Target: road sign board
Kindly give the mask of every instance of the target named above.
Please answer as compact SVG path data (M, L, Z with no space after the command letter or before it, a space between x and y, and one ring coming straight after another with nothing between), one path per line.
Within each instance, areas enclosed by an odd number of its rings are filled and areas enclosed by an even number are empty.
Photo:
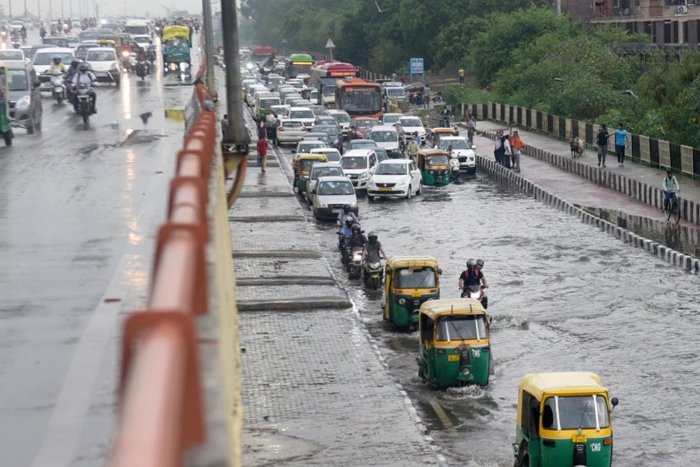
M332 39L329 38L326 43L325 48L334 48L335 46L332 40Z
M410 65L409 69L411 74L423 74L424 72L424 59L422 58L411 58L410 61Z

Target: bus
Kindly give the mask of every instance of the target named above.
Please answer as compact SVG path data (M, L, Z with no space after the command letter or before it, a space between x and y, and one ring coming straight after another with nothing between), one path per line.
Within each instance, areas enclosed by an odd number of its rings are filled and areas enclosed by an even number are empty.
M382 109L382 91L381 86L377 83L357 78L341 80L336 82L335 105L337 109L346 111L352 117L357 117L361 116L366 117L381 118L383 114Z
M316 64L311 71L311 77L309 85L319 90L319 104L331 106L335 104L335 99L336 81L344 79L351 79L357 77L358 73L357 69L351 64L342 62L337 62L323 61Z
M310 76L311 69L314 63L313 57L308 54L300 54L291 54L285 70L285 74L288 79L295 78L309 78Z
M261 66L267 65L272 63L272 60L276 54L276 50L272 47L268 46L254 46L251 52L250 60L255 64Z

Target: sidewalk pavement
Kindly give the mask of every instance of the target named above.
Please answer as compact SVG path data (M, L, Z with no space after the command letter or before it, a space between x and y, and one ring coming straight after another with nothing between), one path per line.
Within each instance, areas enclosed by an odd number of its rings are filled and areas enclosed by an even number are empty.
M319 251L315 230L296 199L274 150L268 156L267 174L261 174L252 154L242 195L229 212L233 240L242 351L244 422L244 465L336 466L408 466L439 465L440 460L431 440L406 394L390 375L379 352Z
M606 169L601 169L620 174L651 186L662 188L662 181L666 174L665 169L658 169L635 162L629 157L625 157L625 167L619 168L615 155L609 153L606 158ZM569 143L530 131L518 128L519 133L525 144L545 150L569 158L571 153ZM686 176L676 174L681 188L680 197L700 203L700 180L695 180ZM586 153L578 161L589 166L597 168L597 146L587 146ZM498 129L509 129L502 124L487 120L477 122L477 129L483 131L494 132ZM478 152L487 156L492 156L492 150L493 142L486 147L482 147ZM528 164L533 160L524 156ZM627 154L631 152L628 147Z

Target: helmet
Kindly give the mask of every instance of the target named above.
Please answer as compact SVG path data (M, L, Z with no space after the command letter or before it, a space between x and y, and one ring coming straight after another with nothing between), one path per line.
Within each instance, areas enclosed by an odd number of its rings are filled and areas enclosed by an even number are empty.
M476 265L480 267L478 268L483 268L484 264L484 261L481 259L477 259L476 261Z
M346 216L345 219L345 223L348 225L353 225L354 221L354 219L350 216Z
M476 261L472 258L471 258L467 260L466 265L468 268L472 268L476 265Z
M76 67L80 64L80 61L76 58L74 58L71 62L71 66Z
M57 64L59 64L61 61L62 60L60 56L54 56L53 58L53 62Z
M368 239L370 243L374 243L377 241L378 237L376 233L377 232L369 232L368 237Z
M88 68L87 64L81 64L79 68L80 72L87 72L89 68Z
M351 209L351 206L349 204L345 204L343 207L343 212L346 214L350 213Z
M361 228L360 225L357 224L353 224L352 227L352 231L355 232L360 232Z

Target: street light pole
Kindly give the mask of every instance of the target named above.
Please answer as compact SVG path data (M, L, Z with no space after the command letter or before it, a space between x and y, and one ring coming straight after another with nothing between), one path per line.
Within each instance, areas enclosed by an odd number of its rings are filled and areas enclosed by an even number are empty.
M246 154L250 139L245 127L241 97L242 92L241 88L240 69L238 23L236 5L235 0L221 0L222 27L224 50L224 60L226 67L226 85L228 120L228 126L223 144L236 145L237 152Z
M205 48L206 72L206 85L213 99L217 97L217 92L214 73L214 55L213 32L212 12L211 5L211 0L202 0L202 10Z

